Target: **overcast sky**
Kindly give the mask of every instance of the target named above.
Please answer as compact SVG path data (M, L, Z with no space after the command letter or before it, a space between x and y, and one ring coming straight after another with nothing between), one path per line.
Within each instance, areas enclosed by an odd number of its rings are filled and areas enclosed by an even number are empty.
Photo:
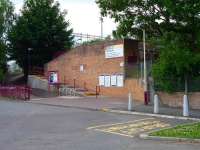
M100 11L94 0L57 0L59 1L61 5L61 9L66 9L68 12L67 18L70 22L71 23L71 27L73 28L75 33L82 33L94 35L99 35L99 37L101 33L100 31L101 27L100 26L100 19L99 21L100 15ZM112 20L108 18L104 18L104 36L111 34L114 29L116 28L116 24ZM16 10L17 14L19 12L23 4L23 1L25 0L10 0L14 3Z

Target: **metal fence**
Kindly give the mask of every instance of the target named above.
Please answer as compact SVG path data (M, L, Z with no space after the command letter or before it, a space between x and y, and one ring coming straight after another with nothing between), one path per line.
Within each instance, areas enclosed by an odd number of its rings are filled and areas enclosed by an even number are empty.
M0 85L0 96L5 97L13 98L15 99L26 100L30 100L31 90L31 88L27 86L17 86L9 85L3 86L5 85Z

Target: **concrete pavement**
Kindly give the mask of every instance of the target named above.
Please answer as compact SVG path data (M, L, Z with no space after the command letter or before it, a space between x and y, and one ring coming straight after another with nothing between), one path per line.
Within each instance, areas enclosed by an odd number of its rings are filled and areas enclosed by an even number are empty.
M93 110L108 109L124 111L127 111L128 99L124 98L118 98L102 97L98 97L96 100L96 97L70 97L65 96L61 97L57 97L41 98L34 98L29 102L39 104L53 105L65 107L69 107L87 109ZM164 106L161 105L159 114L165 115L176 116L182 116L182 108L172 108ZM153 105L151 104L146 106L142 103L140 102L134 101L134 112L149 113L153 113ZM190 117L195 118L200 118L200 110L190 110Z

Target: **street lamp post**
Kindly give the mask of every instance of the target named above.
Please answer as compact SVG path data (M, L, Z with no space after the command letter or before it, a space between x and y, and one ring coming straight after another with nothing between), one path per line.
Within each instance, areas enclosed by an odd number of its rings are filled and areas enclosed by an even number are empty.
M32 48L28 48L28 57L27 55L28 61L28 66L27 64L28 67L28 71L27 69L28 75L30 74L31 64L30 52L32 51Z
M101 26L101 37L103 40L103 16L101 14L100 18Z
M146 33L144 28L143 30L143 49L144 57L143 55L144 59L144 104L147 105L148 103L148 88L147 83L148 85L147 80L147 72L146 57ZM147 0L145 0L145 5L147 2Z
M143 55L144 59L144 104L147 105L148 103L148 102L147 96L148 98L147 93L148 95L147 91L148 93L147 84L147 73L146 58L146 42L145 35L146 37L145 30L144 28L143 31L143 51L144 57Z

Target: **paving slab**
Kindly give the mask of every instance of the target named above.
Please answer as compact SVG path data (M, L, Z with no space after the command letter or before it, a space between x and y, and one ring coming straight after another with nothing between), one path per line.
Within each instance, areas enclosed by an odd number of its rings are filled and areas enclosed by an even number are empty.
M31 103L44 104L48 105L52 105L66 107L72 107L79 108L96 110L109 109L123 111L127 111L128 100L125 98L97 97L99 98L93 97L75 97L61 96L63 97L59 97L39 98L34 98L30 100ZM175 108L163 106L162 107L161 105L159 114L165 115L176 116L182 116L182 109L180 108ZM153 113L153 104L145 105L142 103L137 101L135 102L134 103L134 112L151 113L149 114ZM190 110L190 117L195 118L200 118L200 110Z

